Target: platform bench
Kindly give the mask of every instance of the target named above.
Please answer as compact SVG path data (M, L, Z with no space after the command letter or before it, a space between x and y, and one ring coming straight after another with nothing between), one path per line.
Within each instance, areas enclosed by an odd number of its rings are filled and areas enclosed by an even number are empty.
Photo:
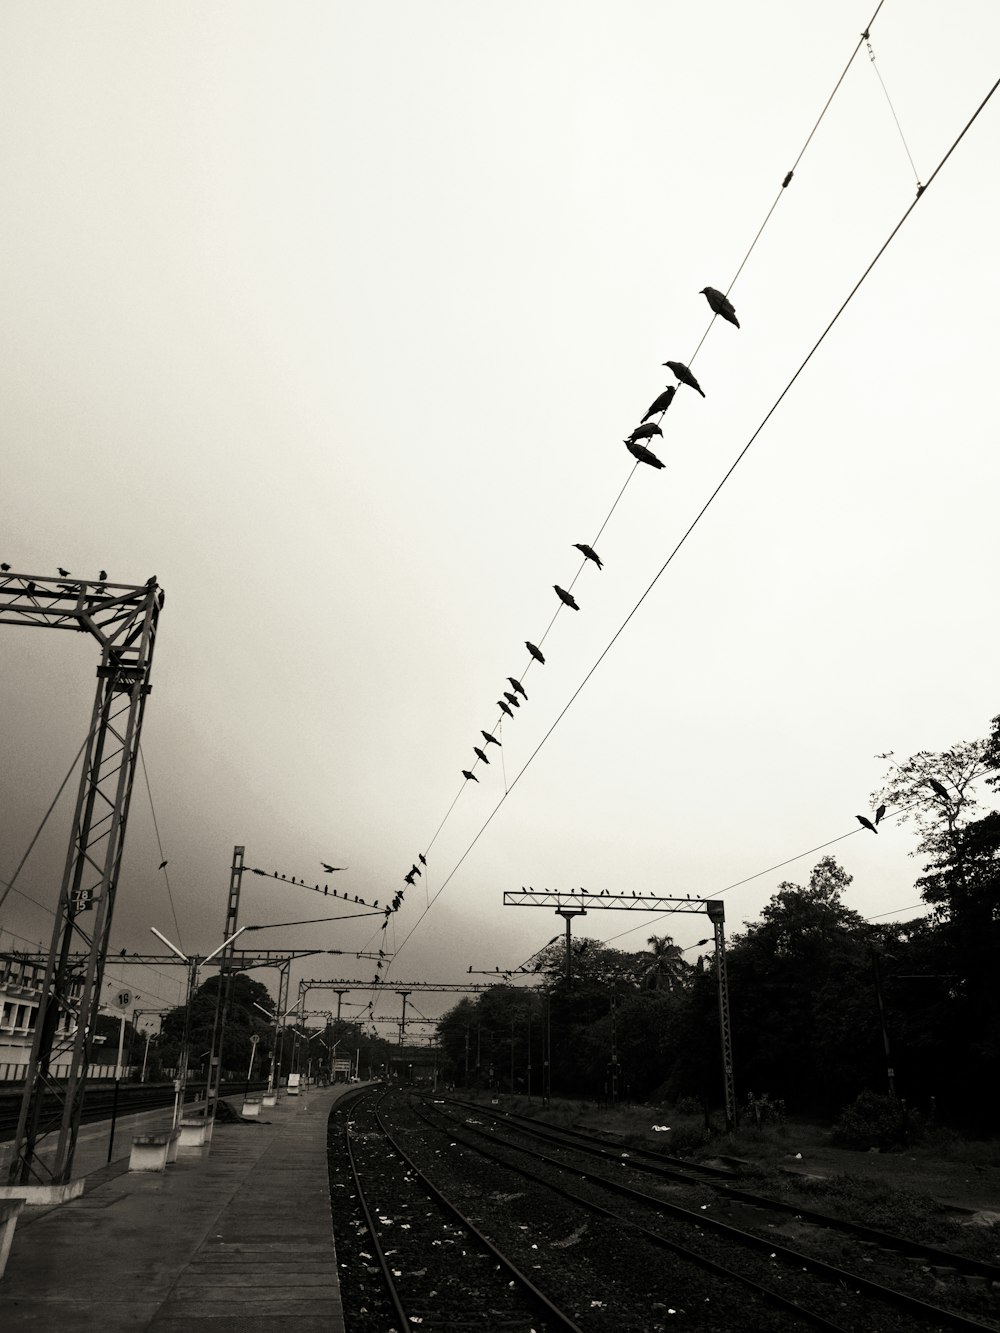
M17 1219L24 1204L24 1199L5 1199L0 1201L0 1278L3 1275L13 1239Z
M132 1172L150 1171L157 1172L163 1171L168 1163L176 1160L179 1130L170 1130L141 1135L133 1137L128 1170Z

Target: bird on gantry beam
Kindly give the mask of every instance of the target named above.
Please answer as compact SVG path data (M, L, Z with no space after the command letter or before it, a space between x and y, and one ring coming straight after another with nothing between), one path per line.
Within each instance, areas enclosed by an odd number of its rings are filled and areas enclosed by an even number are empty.
M478 779L471 771L462 769L463 777L467 780L465 781L472 780L478 784Z
M321 862L320 864L326 873L333 873L341 871L345 871L349 869L348 867L340 867Z
M158 867L158 870L163 870L168 864L168 860L162 860Z
M725 294L711 287L706 287L699 293L705 295L714 314L720 316L740 329L739 321L736 316L734 307Z
M528 697L524 688L518 680L508 677L508 680L512 686L515 692L519 694L527 701Z
M928 781L935 794L945 799L950 799L949 793L942 783L931 776Z
M682 363L674 361L666 361L663 365L671 369L679 381L692 388L698 392L703 398L706 396L692 372Z
M875 813L875 824L878 825L884 817L886 810L886 804L880 804Z
M24 589L26 593L31 594L35 592L36 584L32 581L28 581L25 585Z
M669 386L665 391L658 396L651 405L642 419L643 424L652 416L666 411L669 407L676 393L676 386Z
M578 610L580 609L572 594L562 588L558 585L552 585L562 603L571 609Z
M505 701L497 701L499 707L504 713L513 718L513 711Z
M866 816L860 815L855 815L856 818L862 826L877 834L878 831L874 824Z
M603 568L602 561L592 547L584 543L574 543L573 546L581 552L587 560L589 560L596 564L599 569Z
M500 747L501 743L491 734L481 729L481 734L484 738L487 744L494 744Z
M107 571L103 570L99 570L99 579L102 583L106 581L108 577Z
M624 442L627 443L633 443L643 439L649 439L655 436L662 436L664 431L654 422L648 421L636 428Z
M474 752L481 761L489 766L490 761L484 751L480 748L474 746Z
M69 576L71 572L69 570L59 566L57 566L57 571L60 577L64 578Z
M545 660L544 656L538 647L529 641L525 641L525 645L532 657L536 659L540 664L544 664Z
M647 464L657 469L662 469L666 466L653 452L638 442L626 441L626 446L629 452L639 461Z
M11 567L8 563L4 562L0 564L0 572L7 573Z
M508 691L503 691L504 699L514 708L520 708L520 703L516 695Z

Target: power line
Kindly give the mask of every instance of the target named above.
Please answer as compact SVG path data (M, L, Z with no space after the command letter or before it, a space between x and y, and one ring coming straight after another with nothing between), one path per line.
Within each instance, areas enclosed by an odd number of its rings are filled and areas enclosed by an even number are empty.
M170 905L179 947L183 950L183 943L169 879L166 867L166 858L164 854L159 832L158 823L142 747L140 742L139 755L150 807L162 871L167 889L168 898Z

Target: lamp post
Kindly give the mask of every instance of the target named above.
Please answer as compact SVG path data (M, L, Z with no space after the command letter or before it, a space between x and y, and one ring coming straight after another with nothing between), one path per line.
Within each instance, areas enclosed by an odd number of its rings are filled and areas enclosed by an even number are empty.
M196 956L189 957L154 927L150 927L152 933L184 962L188 964L188 982L183 1031L177 1077L175 1081L175 1099L173 1121L174 1129L179 1122L186 1090L190 1050L190 1027L191 1007L197 984L197 977L200 967L208 962L235 940L247 927L242 927L208 955L200 959Z

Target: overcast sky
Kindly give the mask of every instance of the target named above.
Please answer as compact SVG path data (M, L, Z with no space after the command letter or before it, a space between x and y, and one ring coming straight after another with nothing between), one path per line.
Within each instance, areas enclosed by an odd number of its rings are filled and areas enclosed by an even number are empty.
M711 318L701 287L728 287L876 4L515 0L511 4L92 0L86 4L7 0L0 11L0 405L0 557L20 572L159 581L167 593L142 741L184 949L205 954L220 942L233 844L245 844L248 863L320 879L322 859L351 868L335 882L352 894L389 899L420 850L431 863L389 928L390 948L415 928L389 979L459 980L467 969L517 965L561 925L548 911L502 907L502 891L526 885L707 895L856 828L893 749L899 756L985 735L1000 706L997 671L996 253L1000 96L986 108L697 528L555 729L424 919L418 915L469 848L505 790L498 751L450 808L503 696L581 565L572 542L592 542L625 481L629 483L588 564L524 683L531 698L501 732L507 785L514 780L916 194L915 174L864 45L731 294L742 328L716 320L694 364L706 397L680 390L654 446L666 469L633 468L621 441L673 376L661 362L690 360ZM1 628L0 876L11 877L85 734L98 648L83 636ZM886 0L870 39L920 180L926 180L999 74L1000 6L980 1ZM112 938L113 950L152 948L151 924L176 937L142 775L135 791ZM913 826L888 823L831 849L854 878L847 904L870 917L917 904ZM48 941L71 814L72 782L17 882L3 910L3 947ZM624 918L591 913L583 933L638 948L654 930L688 946L707 932L697 916ZM249 876L240 921L257 924L322 915L316 894ZM804 883L819 852L725 894L729 930L754 919L784 877ZM373 939L370 920L257 934L260 945L360 949ZM177 977L109 968L155 1004L178 997ZM369 978L371 963L320 959L292 976ZM418 1007L433 1016L452 1001L426 996Z

